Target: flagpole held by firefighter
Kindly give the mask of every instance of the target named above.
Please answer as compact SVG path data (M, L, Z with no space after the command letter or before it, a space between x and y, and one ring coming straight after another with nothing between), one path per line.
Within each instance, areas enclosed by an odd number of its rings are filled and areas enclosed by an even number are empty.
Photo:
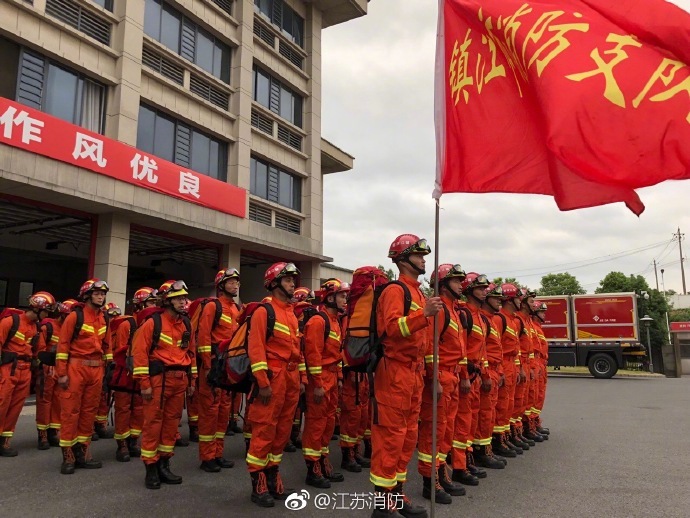
M431 450L432 456L432 465L430 481L431 494L430 503L430 517L434 518L435 514L435 502L434 491L438 474L436 467L438 464L437 460L438 454L438 440L437 433L438 409L439 363L438 365L439 354L438 313L434 316L433 335L433 369L432 392L432 446ZM434 257L434 267L433 272L437 272L439 264L439 240L440 200L437 199L435 203ZM434 283L433 288L435 297L439 297L439 276L434 274Z

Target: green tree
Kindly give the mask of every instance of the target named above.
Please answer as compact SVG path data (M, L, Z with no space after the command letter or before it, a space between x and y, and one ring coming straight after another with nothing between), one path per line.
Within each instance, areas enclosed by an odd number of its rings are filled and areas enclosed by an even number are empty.
M690 308L683 308L681 309L673 309L669 311L669 322L690 322Z
M582 287L578 280L574 276L566 272L564 273L558 273L548 274L542 277L541 282L541 286L537 293L540 295L565 295L584 294L587 292Z
M380 263L377 267L377 268L384 272L388 277L389 280L395 280L397 279L397 275L393 269L391 268L386 268L382 265Z
M621 272L611 272L600 281L600 285L594 293L610 293L635 292L638 296L637 300L638 306L638 316L648 315L655 320L650 324L650 335L652 348L660 348L663 343L667 342L668 338L666 322L666 314L669 310L668 302L661 291L650 288L645 278L640 275L632 275L627 276ZM642 342L646 344L646 329L640 329L639 335Z
M525 287L523 284L516 280L516 278L512 277L508 277L504 279L503 277L496 277L491 281L495 284L500 285L504 283L511 283L515 285L519 288Z

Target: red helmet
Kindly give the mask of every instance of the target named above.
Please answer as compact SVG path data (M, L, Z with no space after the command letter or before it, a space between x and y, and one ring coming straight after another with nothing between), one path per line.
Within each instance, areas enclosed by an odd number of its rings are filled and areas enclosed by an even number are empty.
M439 279L439 285L445 281L451 278L460 278L461 281L466 278L466 274L462 268L458 263L454 265L449 263L445 263L440 265L436 271L432 273L430 283L432 286L435 284L437 275Z
M143 306L148 300L152 299L156 299L158 295L158 291L156 289L149 287L142 287L135 292L133 296L132 303L138 306Z
M312 303L316 297L314 291L307 287L298 287L295 291L293 296L293 300L295 303L304 302Z
M214 283L217 288L223 283L229 279L234 278L240 281L240 275L238 270L234 268L226 268L228 269L223 269L218 272L215 277Z
M494 283L490 283L486 290L486 297L496 297L502 299L504 298L502 287Z
M266 270L264 277L264 287L268 290L272 290L276 288L277 284L281 278L290 276L297 277L300 273L296 266L292 263L279 262L274 264Z
M519 298L521 293L517 286L511 283L505 283L501 285L503 296L506 299Z
M522 299L520 300L526 301L528 298L537 296L537 292L528 288L525 287L520 289L520 293L518 296Z
M109 291L109 287L106 281L95 278L86 281L81 287L79 293L79 299L84 300L94 291L103 291L107 293Z
M110 302L104 306L104 310L107 315L112 318L112 317L116 317L122 315L122 311L118 305L112 302Z
M40 291L35 293L28 298L28 302L30 307L35 310L53 312L57 308L57 303L53 295L48 292L44 291Z
M483 287L488 288L490 284L488 278L485 274L479 274L475 272L469 272L466 276L462 283L462 289L463 293L470 291L475 288Z
M169 280L162 284L158 290L158 294L162 300L167 300L167 299L181 296L185 296L189 294L187 286L183 280Z
M343 282L336 278L331 278L326 281L321 285L321 289L316 293L321 299L322 301L326 299L326 297L332 294L336 294L342 292L350 292L350 284Z
M58 312L62 315L66 315L70 313L74 305L79 303L74 299L68 299L57 304L57 308Z
M388 256L390 258L395 262L414 253L419 253L425 255L431 254L431 250L425 239L421 239L417 236L412 234L404 234L397 237L390 246Z
M546 302L540 301L535 301L533 305L533 310L535 313L538 312L546 312L548 308Z

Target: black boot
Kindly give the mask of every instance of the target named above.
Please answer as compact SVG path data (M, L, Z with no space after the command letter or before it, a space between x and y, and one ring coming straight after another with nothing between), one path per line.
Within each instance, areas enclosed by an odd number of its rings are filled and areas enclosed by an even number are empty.
M354 447L341 447L342 457L341 468L351 472L358 473L362 471L362 467L356 460L354 451Z
M113 431L107 429L106 423L99 423L101 422L95 424L95 431L100 439L113 439L114 435Z
M206 472L211 473L217 473L221 471L221 467L216 463L215 459L211 459L213 460L206 460L202 461L200 465L200 469Z
M294 448L301 449L302 447L302 442L299 437L300 431L300 424L293 424L291 431L290 438L290 443L291 443L296 447Z
M199 442L199 438L198 427L196 424L189 424L189 442L193 442L197 443Z
M289 440L288 441L284 447L283 451L286 452L292 453L297 451L297 447Z
M503 457L512 458L517 457L517 454L504 443L504 437L502 433L498 433L493 435L492 442L492 452Z
M77 443L73 448L76 462L75 463L75 467L79 469L99 469L103 467L101 461L94 460L91 456L90 451L90 444L84 443Z
M441 504L448 504L452 503L452 498L449 494L445 492L438 479L436 479L435 484L435 502ZM431 486L431 477L423 477L423 490L422 494L424 499L430 500L432 495Z
M289 495L295 491L292 489L285 489L279 469L279 466L275 465L265 470L267 479L268 490L273 499L281 501L286 500Z
M58 430L53 428L49 428L47 431L47 436L49 444L52 447L59 447L59 437Z
M175 474L170 471L170 457L166 458L161 458L158 463L158 472L161 483L170 484L182 484L182 477Z
M363 441L364 445L364 449L363 456L366 459L371 459L372 455L372 450L371 439L364 439Z
M149 464L145 464L146 473L145 480L145 487L149 489L160 489L161 485L158 472L158 467L157 463L151 463Z
M178 431L177 436L175 442L175 446L178 447L188 447L190 444L190 440L188 440L182 437L180 433ZM191 427L190 429L190 438L191 436Z
M538 425L537 428L537 432L541 434L542 435L546 435L546 436L550 435L550 432L548 428L545 428L540 425Z
M229 469L233 468L235 464L234 461L226 459L223 457L218 457L214 460L218 466L223 469Z
M131 436L126 439L128 451L131 458L139 458L141 455L141 450L138 444L138 436Z
M514 451L517 455L522 455L525 451L520 447L516 445L511 442L511 433L509 432L504 432L503 437L504 444L510 449Z
M486 448L487 455L502 463L503 463L506 467L508 463L506 458L502 456L498 455L497 455L493 452L493 448L491 444L487 444L485 448Z
M450 477L448 473L448 468L444 462L438 469L438 473L439 481L445 492L452 496L463 496L466 494L466 490L460 485L453 482Z
M458 469L454 469L452 473L452 480L464 485L473 486L479 486L479 479L473 475L466 469L462 470Z
M524 451L528 451L530 448L528 444L522 440L521 436L517 427L511 427L511 442L516 446Z
M37 446L38 450L47 450L51 447L48 441L47 430L38 430L38 437Z
M321 470L323 474L323 476L331 482L344 482L344 474L334 471L328 457L323 455L320 459Z
M340 434L340 426L338 425L336 425L334 429L334 431L331 437L331 440L339 440Z
M419 505L413 504L409 498L404 493L403 488L403 484L399 482L392 491L402 499L402 506L398 506L398 512L403 516L407 518L427 518L428 515L425 507Z
M71 447L62 447L63 463L62 461L60 473L65 474L74 474L75 470L75 457L73 451Z
M476 465L473 452L467 451L466 454L466 463L468 471L474 476L480 479L487 478L487 472Z
M306 478L305 483L310 486L322 489L326 489L331 487L330 481L323 476L321 469L321 465L319 461L311 461L307 460L306 462L308 471Z
M126 440L117 440L116 460L119 462L129 462L130 460L129 450L127 446Z
M532 423L530 419L523 418L523 424L525 431L523 435L525 439L529 441L533 441L536 443L544 442L544 438L539 434L535 432L532 428Z
M239 419L237 418L233 418L235 419L231 419L231 423L230 428L231 431L236 434L241 434L243 433L243 429L239 425Z
M233 428L234 421L231 419L230 419L226 428L225 435L226 436L234 436L235 434L235 432Z
M472 446L475 451L474 456L474 460L477 466L480 466L491 469L504 469L506 465L496 459L490 454L490 450L487 452L487 446Z
M375 485L375 490L377 494L374 500L374 506L371 518L401 518L403 515L398 512L397 508L397 501L392 498L392 493L390 489L386 489Z
M251 501L262 507L268 508L269 507L274 507L275 503L274 499L269 492L268 488L266 475L264 470L250 473L252 485Z
M371 467L371 463L370 458L366 458L362 455L359 452L359 444L358 444L353 447L354 452L355 460L362 468L369 468Z
M521 441L525 443L529 446L531 447L535 446L535 441L532 440L527 438L524 434L524 430L522 425L519 425L517 429L517 433Z

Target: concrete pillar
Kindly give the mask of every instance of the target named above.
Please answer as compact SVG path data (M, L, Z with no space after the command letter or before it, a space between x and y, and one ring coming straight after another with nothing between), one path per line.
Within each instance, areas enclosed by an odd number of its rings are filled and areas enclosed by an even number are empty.
M225 244L221 251L220 261L221 263L220 268L235 268L240 272L240 276L242 276L242 271L240 267L240 257L241 249L235 244ZM239 303L242 301L242 287L240 283L240 291L239 296L235 298L235 301Z
M320 274L320 262L317 261L309 262L304 261L297 264L301 274L300 277L300 286L308 287L314 290L319 289L321 283Z
M128 267L130 223L125 216L116 213L100 214L98 218L95 251L94 277L106 280L110 286L107 302L113 302L124 309L126 300L127 273Z

